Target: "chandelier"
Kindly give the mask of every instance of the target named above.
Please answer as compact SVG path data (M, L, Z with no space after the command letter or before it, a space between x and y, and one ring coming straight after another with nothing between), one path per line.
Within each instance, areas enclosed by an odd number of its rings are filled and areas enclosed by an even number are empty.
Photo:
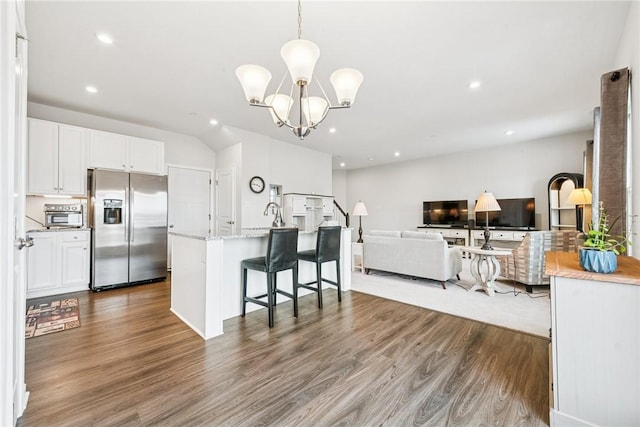
M236 75L240 81L246 98L251 106L264 107L269 109L274 123L280 127L284 126L292 130L298 138L303 139L325 119L330 109L337 109L348 108L353 104L359 87L363 80L363 74L354 68L344 68L337 70L331 74L330 81L335 91L338 103L332 105L325 91L314 73L314 69L320 54L320 50L316 44L310 41L301 39L301 4L298 0L298 38L284 44L281 49L281 55L286 65L287 69L275 92L265 97L265 93L272 76L267 69L258 65L249 64L240 66L236 70ZM314 77L323 96L310 96L308 88ZM281 93L282 86L289 73L291 81L289 93ZM292 112L296 119L292 119Z

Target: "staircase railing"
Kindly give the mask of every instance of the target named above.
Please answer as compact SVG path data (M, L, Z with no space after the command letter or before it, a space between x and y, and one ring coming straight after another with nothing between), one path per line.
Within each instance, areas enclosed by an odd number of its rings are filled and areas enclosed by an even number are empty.
M333 203L342 215L344 219L344 225L345 227L349 227L350 223L350 217L348 212L344 212L346 211L337 203L335 199L333 199ZM338 220L342 223L342 217Z

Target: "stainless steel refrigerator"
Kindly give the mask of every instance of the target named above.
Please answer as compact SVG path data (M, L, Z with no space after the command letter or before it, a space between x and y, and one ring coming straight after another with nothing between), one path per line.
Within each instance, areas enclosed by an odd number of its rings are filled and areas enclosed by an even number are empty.
M91 289L97 290L155 281L166 278L167 272L167 177L163 176L100 170L89 170L89 182L88 221L92 229L92 248Z

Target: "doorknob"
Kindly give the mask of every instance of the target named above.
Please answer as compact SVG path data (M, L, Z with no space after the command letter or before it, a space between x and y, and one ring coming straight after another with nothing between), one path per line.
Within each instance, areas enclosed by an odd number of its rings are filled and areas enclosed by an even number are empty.
M18 250L21 250L26 247L32 247L34 244L34 239L30 237L25 238L27 239L21 238L17 239L16 246Z

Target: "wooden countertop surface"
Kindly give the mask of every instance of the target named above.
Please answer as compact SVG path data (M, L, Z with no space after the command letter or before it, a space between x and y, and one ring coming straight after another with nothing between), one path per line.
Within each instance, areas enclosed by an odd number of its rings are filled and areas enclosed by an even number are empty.
M595 281L634 285L640 286L640 260L630 256L618 256L617 262L618 266L616 272L609 274L592 273L584 270L579 266L578 253L568 252L558 252L550 251L545 254L545 274L551 276L556 276Z

